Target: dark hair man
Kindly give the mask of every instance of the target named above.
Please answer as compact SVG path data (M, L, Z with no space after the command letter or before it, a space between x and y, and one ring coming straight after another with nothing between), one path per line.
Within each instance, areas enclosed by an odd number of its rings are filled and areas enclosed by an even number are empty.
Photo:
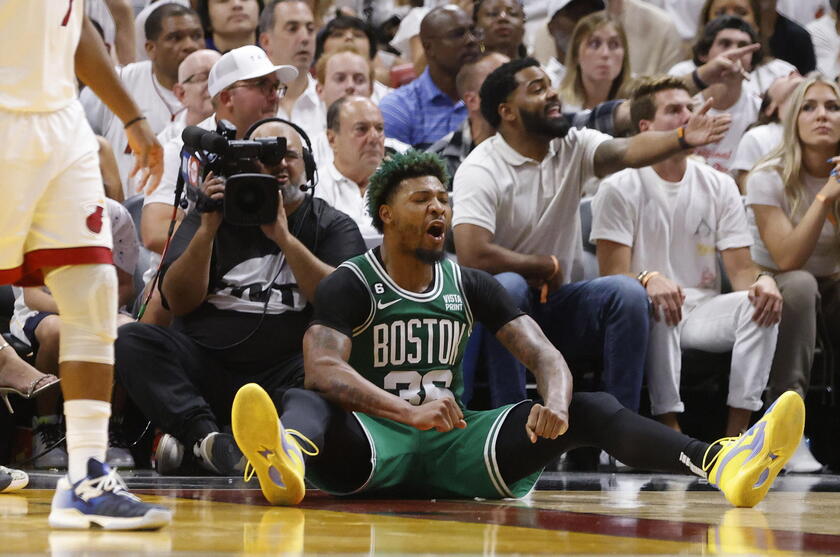
M497 282L485 272L461 267L443 256L450 216L445 168L435 155L411 151L386 161L371 180L369 203L374 222L384 233L383 245L344 263L318 287L314 320L304 338L306 386L316 392L291 388L278 403L257 385L245 385L236 395L231 416L235 439L258 476L264 496L273 504L298 504L305 495L304 477L319 488L334 494L367 494L381 497L486 498L521 497L531 491L544 465L575 446L599 446L625 462L647 469L697 473L719 486L732 504L751 506L759 502L802 436L805 406L796 392L785 393L759 423L737 442L708 445L626 410L608 393L572 393L572 379L565 361L532 319L518 310ZM462 387L461 363L467 337L474 320L481 321L536 375L542 402L526 401L489 411L466 411L460 399Z

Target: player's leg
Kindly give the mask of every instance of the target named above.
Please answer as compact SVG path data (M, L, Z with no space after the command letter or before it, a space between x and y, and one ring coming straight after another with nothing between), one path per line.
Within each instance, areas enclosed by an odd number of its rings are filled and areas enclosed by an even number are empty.
M569 413L569 431L555 440L541 439L532 444L526 435L525 428L530 410L529 405L515 406L501 427L495 445L495 452L500 475L508 484L531 475L564 451L581 446L592 446L603 449L616 458L634 467L665 472L679 473L690 472L706 478L722 490L729 501L738 506L754 506L764 497L775 477L793 453L800 440L804 426L804 404L798 394L789 390L774 403L759 422L739 438L725 439L710 445L675 431L655 421L641 416L621 406L611 395L604 393L577 393L573 397Z
M304 476L310 464L317 473L332 477L355 488L361 487L370 475L371 460L368 440L353 416L329 403L316 393L302 389L289 389L281 396L282 420L278 415L276 401L259 385L252 383L241 387L234 400L232 414L232 427L237 443L249 462L249 468L257 474L261 488L267 500L273 504L288 505L300 503L305 494Z

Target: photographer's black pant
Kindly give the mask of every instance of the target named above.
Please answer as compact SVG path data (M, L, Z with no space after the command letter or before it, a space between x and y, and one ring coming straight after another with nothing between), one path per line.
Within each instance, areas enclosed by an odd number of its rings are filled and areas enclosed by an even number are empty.
M603 450L630 466L646 470L673 473L685 473L690 471L687 460L698 469L702 466L703 456L709 445L673 430L653 420L641 416L623 407L612 395L601 392L589 393L581 392L573 395L569 410L569 428L565 434L553 440L541 438L534 444L527 437L525 427L533 402L519 404L512 409L499 430L495 450L501 475L508 484L533 474L565 452L578 447L595 447ZM347 493L364 484L371 472L370 444L358 421L351 414L328 402L315 392L290 388L279 402L274 396L284 427L295 429L310 439L320 450L319 455L305 457L308 468L315 469L321 477L331 477Z
M223 368L219 360L218 353L200 346L187 336L169 328L140 323L132 323L120 327L115 345L115 374L137 406L154 425L173 435L188 448L210 432L219 431L221 426L229 425L233 398L240 387L251 382L260 384L278 403L287 389L303 386L303 361L300 353L267 369L256 370L253 374L236 373Z

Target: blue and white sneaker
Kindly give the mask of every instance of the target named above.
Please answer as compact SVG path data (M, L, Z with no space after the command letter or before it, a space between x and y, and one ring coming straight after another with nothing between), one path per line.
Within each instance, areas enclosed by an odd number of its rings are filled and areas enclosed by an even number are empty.
M128 491L124 483L115 470L110 469L107 465L91 458L87 466L87 477L72 485L66 476L59 480L53 500L48 524L55 528L84 529L97 527L107 530L152 530L168 525L172 519L172 511L164 507L144 503Z

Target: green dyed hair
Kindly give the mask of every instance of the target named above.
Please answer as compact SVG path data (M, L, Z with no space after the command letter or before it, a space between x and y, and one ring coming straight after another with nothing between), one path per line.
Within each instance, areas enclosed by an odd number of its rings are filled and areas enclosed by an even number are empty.
M404 153L398 153L385 160L370 178L367 190L369 212L374 226L379 232L383 232L383 222L379 215L379 208L388 202L393 192L403 180L413 178L431 176L436 178L443 184L447 184L450 178L443 162L440 157L432 153L428 153L411 149Z

